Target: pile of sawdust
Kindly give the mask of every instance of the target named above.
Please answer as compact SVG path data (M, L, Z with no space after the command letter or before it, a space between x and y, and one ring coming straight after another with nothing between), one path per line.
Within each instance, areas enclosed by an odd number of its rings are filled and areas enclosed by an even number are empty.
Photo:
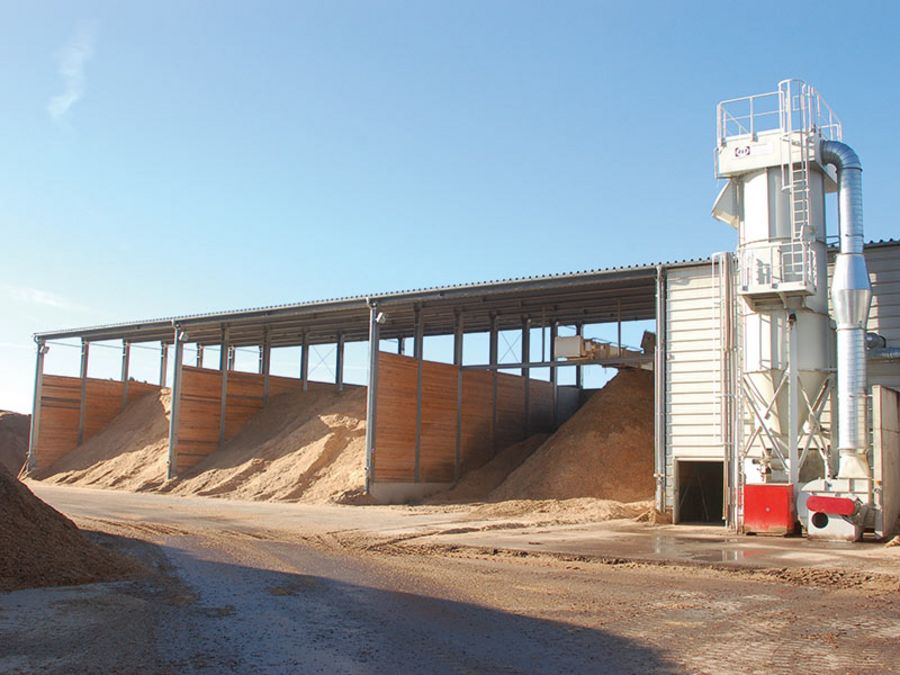
M485 501L494 490L539 447L549 438L546 434L536 434L524 440L504 449L482 466L464 474L452 488L434 495L428 499L426 503L474 502Z
M585 405L503 482L490 496L490 501L523 500L566 500L576 498L591 498L629 502L635 502L651 498L654 493L653 373L637 369L624 369L588 400Z
M136 572L135 564L87 540L71 521L36 497L26 486L4 471L0 471L0 592L32 587L70 585L123 578Z
M166 389L154 394L148 394L130 402L126 409L101 431L46 469L35 472L33 477L51 483L140 491L156 490L165 482L168 451L169 416L171 407L171 392Z
M4 469L13 476L17 475L25 462L27 451L30 427L30 416L12 412L0 410L0 468Z
M320 390L289 392L273 398L248 424L240 433L176 481L166 486L165 490L178 494L225 497L260 501L355 502L363 500L365 476L366 388L353 388L344 391Z

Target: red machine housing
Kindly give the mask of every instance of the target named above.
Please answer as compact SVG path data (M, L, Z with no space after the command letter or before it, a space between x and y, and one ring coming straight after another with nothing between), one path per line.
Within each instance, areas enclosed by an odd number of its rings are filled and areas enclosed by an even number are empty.
M743 532L747 533L764 534L785 536L795 534L798 526L795 503L793 486L789 484L753 484L745 485L743 490L744 502Z

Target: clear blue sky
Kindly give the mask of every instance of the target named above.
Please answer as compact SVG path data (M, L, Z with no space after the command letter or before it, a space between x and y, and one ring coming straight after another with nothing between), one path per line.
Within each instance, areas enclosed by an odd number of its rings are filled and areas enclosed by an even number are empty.
M718 186L713 176L714 106L719 99L772 90L780 78L799 77L816 84L845 122L845 139L857 149L865 164L866 228L869 239L896 236L900 49L900 5L888 2L460 2L0 2L0 80L2 147L0 154L0 408L29 410L33 370L33 331L467 281L694 257L734 248L733 231L708 216ZM71 373L73 358L60 359L59 368Z

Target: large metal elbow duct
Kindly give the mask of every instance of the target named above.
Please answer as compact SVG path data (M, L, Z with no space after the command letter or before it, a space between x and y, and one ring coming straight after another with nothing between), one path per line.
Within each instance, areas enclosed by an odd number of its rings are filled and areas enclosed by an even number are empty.
M823 164L832 164L836 167L838 184L840 250L836 259L831 291L833 310L837 328L838 449L840 454L838 478L871 478L866 456L868 432L867 415L866 331L872 293L865 259L863 255L862 166L857 154L846 144L834 141L823 141L821 145L821 160Z

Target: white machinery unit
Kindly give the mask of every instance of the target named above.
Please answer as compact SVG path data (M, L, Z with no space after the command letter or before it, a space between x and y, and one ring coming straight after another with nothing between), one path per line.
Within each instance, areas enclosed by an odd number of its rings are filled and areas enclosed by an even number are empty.
M618 364L644 368L652 369L651 351L645 351L606 341L574 335L575 336L557 336L554 341L554 352L556 357L564 358L568 361L583 361L587 363L599 363L605 365L614 366Z
M793 523L799 515L810 536L858 539L873 516L872 477L867 459L868 441L865 336L871 293L862 247L861 164L853 151L842 142L842 125L815 88L799 80L784 80L774 92L721 102L717 109L716 176L729 179L713 206L713 216L738 229L738 247L733 270L728 270L734 305L732 333L736 336L721 394L731 403L723 407L723 426L729 427L729 519L749 532L767 532L765 517L773 511L768 504L747 504L747 500L768 499L765 489L745 490L746 485L774 485L793 496L785 502L798 512L775 514L781 523ZM833 317L829 317L825 208L825 193L839 191L840 252L837 257L831 291ZM836 421L840 463L834 464L831 419ZM836 385L837 401L830 395Z

